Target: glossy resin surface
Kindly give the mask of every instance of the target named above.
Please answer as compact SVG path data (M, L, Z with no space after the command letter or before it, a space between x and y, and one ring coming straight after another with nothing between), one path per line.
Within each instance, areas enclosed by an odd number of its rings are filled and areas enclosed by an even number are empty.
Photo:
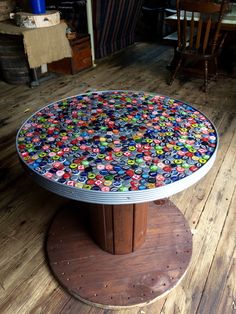
M200 112L186 103L164 96L142 92L124 91L103 91L78 95L55 102L43 108L30 117L23 125L17 134L17 146L20 157L26 167L40 184L57 193L73 199L98 203L124 203L139 202L157 199L168 196L186 188L200 179L210 168L214 162L217 145L217 133L212 123Z

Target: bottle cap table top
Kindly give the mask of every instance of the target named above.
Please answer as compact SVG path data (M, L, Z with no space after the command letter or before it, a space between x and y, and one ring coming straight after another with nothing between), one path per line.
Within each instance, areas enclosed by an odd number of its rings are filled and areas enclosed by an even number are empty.
M57 101L48 105L32 115L22 126L17 135L17 147L20 158L25 167L39 184L56 193L69 198L94 203L113 204L136 203L154 200L170 196L188 187L203 177L211 167L215 159L218 139L216 130L210 120L200 112L191 106L181 101L165 96L143 92L123 91L102 91L83 94Z

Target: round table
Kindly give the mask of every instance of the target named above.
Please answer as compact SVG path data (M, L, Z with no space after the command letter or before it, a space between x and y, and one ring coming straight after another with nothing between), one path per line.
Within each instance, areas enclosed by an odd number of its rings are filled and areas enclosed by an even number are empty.
M189 265L192 251L192 236L187 222L176 206L165 198L187 188L199 180L209 171L215 160L218 140L216 129L206 116L188 104L170 97L145 92L123 91L99 91L73 96L50 104L33 114L22 126L17 135L17 148L22 164L36 182L45 188L64 197L78 201L73 208L65 208L59 211L53 220L48 233L46 250L51 270L62 285L75 297L88 303L103 307L124 307L147 304L169 292L183 277Z

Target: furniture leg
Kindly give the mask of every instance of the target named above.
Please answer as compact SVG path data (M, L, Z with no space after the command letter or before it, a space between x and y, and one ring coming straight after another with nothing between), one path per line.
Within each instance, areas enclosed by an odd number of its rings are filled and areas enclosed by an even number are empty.
M32 76L33 80L30 82L30 86L32 87L37 86L39 86L39 82L37 73L36 68L34 68L30 71L32 72Z
M204 65L204 92L207 92L208 86L208 60L205 60Z
M173 82L180 67L182 63L182 58L179 58L178 62L172 74L168 83L170 85L172 85Z
M215 80L217 80L218 74L218 64L217 55L214 59L215 74Z

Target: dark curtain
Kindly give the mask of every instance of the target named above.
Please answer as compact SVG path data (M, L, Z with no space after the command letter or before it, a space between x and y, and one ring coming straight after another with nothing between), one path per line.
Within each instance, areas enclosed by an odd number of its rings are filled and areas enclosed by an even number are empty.
M134 33L138 18L141 12L142 0L93 0L93 22L94 34L95 54L95 58L101 58L106 56L116 51L126 47L134 43Z

